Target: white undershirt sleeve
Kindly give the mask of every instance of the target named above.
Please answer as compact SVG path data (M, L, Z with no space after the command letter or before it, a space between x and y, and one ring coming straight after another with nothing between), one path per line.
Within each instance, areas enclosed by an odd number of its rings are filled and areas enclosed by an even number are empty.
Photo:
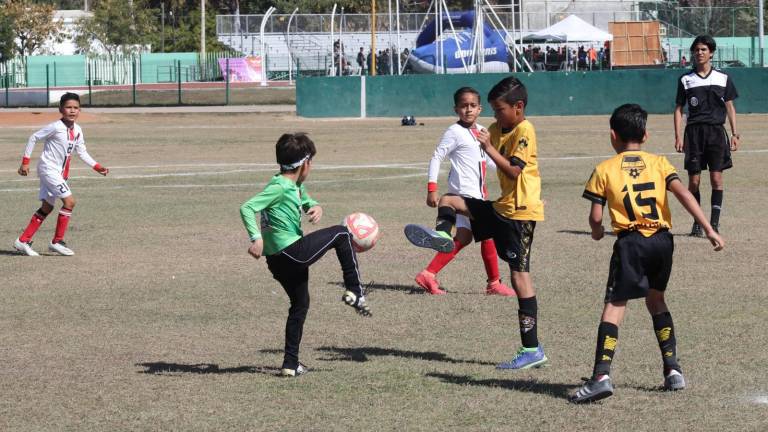
M441 162L457 147L458 142L452 130L448 129L443 135L435 150L429 165L428 176L428 181L436 183L438 178L440 166Z

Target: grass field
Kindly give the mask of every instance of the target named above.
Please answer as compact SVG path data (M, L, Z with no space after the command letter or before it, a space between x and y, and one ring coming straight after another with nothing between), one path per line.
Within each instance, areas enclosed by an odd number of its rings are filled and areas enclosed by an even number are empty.
M0 430L51 431L74 430L305 430L598 431L767 430L768 426L766 272L768 232L765 228L768 153L767 116L739 115L743 150L734 155L735 168L727 173L722 229L727 250L715 254L706 240L686 237L691 221L676 202L673 206L676 253L668 300L675 319L679 356L690 387L674 394L660 392L661 362L651 324L642 302L633 302L621 330L613 374L617 395L595 406L569 406L565 398L590 372L613 237L594 243L587 233L588 202L580 195L594 165L611 154L605 116L536 118L547 220L537 226L531 272L539 297L539 334L551 366L535 371L499 372L493 365L512 356L519 343L515 300L484 296L485 277L478 246L470 246L438 276L449 295L428 297L416 289L412 279L432 257L428 251L408 246L401 229L408 222L432 223L435 211L424 205L426 164L439 137L452 118L420 119L426 126L403 128L397 119L307 121L288 114L179 114L127 115L92 114L82 123L91 155L112 169L105 179L78 162L70 183L78 200L67 239L77 256L28 258L14 254L11 245L37 207L37 179L15 175L26 138L35 130L35 119L2 123L0 112L0 196L3 202L0 223L0 360ZM281 132L307 130L320 149L307 188L326 210L319 227L336 223L352 211L366 211L378 219L384 235L375 249L359 256L364 280L371 282L372 319L362 319L341 303L341 272L332 252L311 269L311 305L300 356L313 372L299 379L278 379L288 299L261 262L247 256L248 241L237 212L240 204L260 190L274 170L274 143ZM649 151L669 153L673 146L672 116L651 116ZM56 222L52 215L35 238L35 249L44 252ZM682 170L682 157L670 154L671 163ZM709 203L708 181L702 199Z

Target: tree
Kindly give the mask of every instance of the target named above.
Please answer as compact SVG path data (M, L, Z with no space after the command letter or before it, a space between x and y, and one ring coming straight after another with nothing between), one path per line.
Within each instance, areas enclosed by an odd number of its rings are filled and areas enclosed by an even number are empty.
M12 19L2 10L0 10L0 62L4 63L14 56L14 36Z
M118 52L129 53L141 51L142 47L151 43L152 36L157 30L154 21L156 11L147 8L144 0L135 0L128 2L121 0L100 0L94 4L92 16L80 18L77 23L77 34L75 38L76 45L85 52L90 52L95 41L108 55L112 59Z
M4 14L11 20L13 32L16 39L15 50L23 59L33 54L49 39L60 40L62 27L61 21L54 19L55 7L50 4L34 4L28 0L6 0Z

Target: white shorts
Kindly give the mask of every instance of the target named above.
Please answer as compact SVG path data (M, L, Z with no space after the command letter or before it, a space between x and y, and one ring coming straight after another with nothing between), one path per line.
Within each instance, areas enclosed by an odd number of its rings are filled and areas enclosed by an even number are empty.
M456 227L457 229L462 228L464 228L471 231L472 230L471 223L470 219L464 215L458 214L456 216Z
M53 206L57 199L62 199L73 195L66 181L63 177L61 173L51 172L38 172L40 183L39 199L44 200Z

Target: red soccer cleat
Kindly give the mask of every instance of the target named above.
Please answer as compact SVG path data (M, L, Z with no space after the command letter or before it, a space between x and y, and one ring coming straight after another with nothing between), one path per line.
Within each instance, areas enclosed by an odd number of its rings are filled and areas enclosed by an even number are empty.
M516 292L511 288L502 283L499 279L488 283L486 290L486 295L496 295L510 297L516 297Z
M417 284L425 290L428 294L433 295L442 295L446 294L446 291L440 289L439 283L436 279L435 275L425 270L423 270L416 276L415 280Z

